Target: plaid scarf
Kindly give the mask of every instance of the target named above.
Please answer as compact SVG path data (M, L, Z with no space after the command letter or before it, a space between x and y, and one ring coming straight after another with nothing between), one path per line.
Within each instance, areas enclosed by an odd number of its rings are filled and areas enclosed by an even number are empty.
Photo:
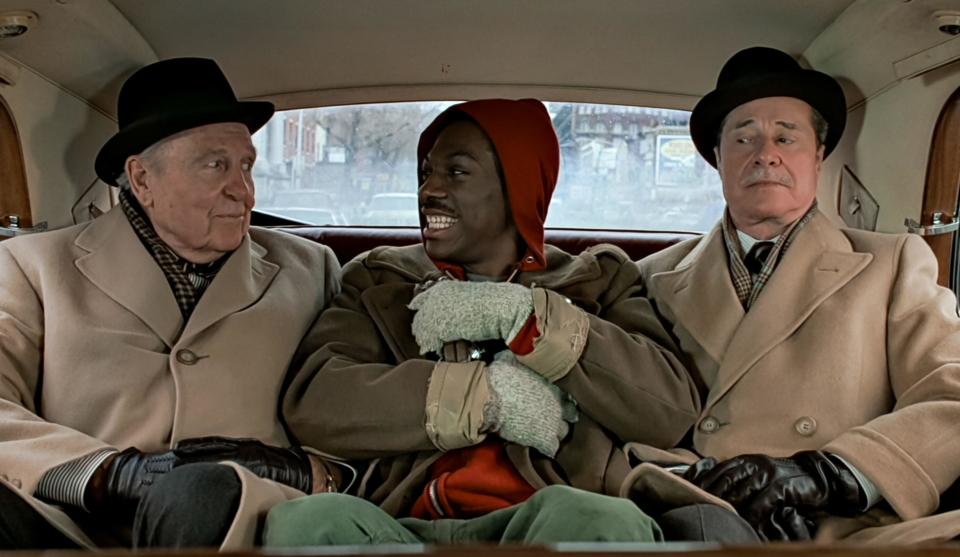
M230 254L224 255L214 262L203 264L196 264L183 259L171 250L159 237L137 201L129 190L125 189L120 190L119 200L123 211L141 242L157 263L167 279L185 322L188 320L205 290L210 284Z
M776 267L796 235L816 213L817 205L816 200L809 210L783 233L779 236L757 276L753 278L744 263L745 256L734 225L727 209L722 220L722 230L728 256L730 274L735 290L744 310L749 310L760 294L772 275Z

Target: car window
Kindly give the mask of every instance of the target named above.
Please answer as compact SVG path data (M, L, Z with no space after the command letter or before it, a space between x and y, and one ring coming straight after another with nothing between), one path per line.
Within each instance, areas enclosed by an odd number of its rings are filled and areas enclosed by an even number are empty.
M413 209L416 209L416 194L395 193L397 194L377 194L372 197L369 207L372 210L397 210L402 211L410 209L411 201L413 201Z
M419 133L453 101L372 104L280 111L253 138L259 154L254 170L258 209L315 224L381 225L396 226L418 226L416 148ZM560 141L562 161L560 179L548 213L547 227L705 231L717 221L724 207L719 178L715 170L699 157L687 131L688 111L585 103L546 102Z

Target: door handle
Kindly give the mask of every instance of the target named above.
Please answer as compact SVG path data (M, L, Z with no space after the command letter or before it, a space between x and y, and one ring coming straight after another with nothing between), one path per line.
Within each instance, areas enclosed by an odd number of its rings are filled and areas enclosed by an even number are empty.
M909 218L905 219L904 223L908 232L922 236L929 236L953 233L960 229L960 221L953 217L948 216L951 222L943 222L944 216L942 212L934 212L931 225L923 225Z
M12 237L24 234L40 232L46 231L48 228L47 222L43 221L31 227L21 227L19 223L19 215L8 215L9 226L4 227L0 225L0 237Z

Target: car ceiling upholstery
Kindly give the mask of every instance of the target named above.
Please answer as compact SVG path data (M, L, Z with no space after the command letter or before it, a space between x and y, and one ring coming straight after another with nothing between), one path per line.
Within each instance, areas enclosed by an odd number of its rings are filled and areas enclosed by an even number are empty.
M644 104L687 109L712 87L717 69L732 52L749 45L767 44L810 59L814 66L845 73L849 67L830 65L837 51L856 41L874 41L875 66L886 72L892 62L927 47L897 30L955 0L605 0L75 0L0 0L0 11L30 9L39 14L39 24L25 36L0 42L0 53L26 65L112 116L119 84L135 69L154 60L180 56L207 56L219 60L241 98L271 98L282 108L388 100L455 99L501 95ZM884 85L884 75L877 75L861 96ZM835 19L851 27L831 31ZM862 12L869 22L848 21ZM887 38L876 30L890 32L897 40Z

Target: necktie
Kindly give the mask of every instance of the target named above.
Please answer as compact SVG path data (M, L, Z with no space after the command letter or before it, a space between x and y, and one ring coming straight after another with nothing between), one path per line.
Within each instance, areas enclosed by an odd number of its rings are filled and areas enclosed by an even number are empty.
M759 274L766 260L773 248L775 242L765 241L755 243L744 258L744 263L748 271L753 275Z

